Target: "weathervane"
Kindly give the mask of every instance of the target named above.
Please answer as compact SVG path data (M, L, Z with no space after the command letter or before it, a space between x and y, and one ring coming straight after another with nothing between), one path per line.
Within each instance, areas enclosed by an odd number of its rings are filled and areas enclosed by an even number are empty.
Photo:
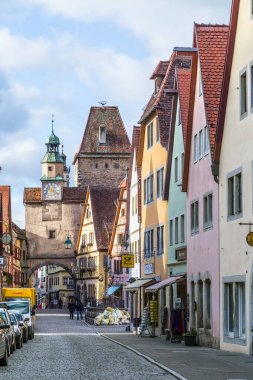
M99 101L98 103L102 105L103 108L107 103L107 101Z

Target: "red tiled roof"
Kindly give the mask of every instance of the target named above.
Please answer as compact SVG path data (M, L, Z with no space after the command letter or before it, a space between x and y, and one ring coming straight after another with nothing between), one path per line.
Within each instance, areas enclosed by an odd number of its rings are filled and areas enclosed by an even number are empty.
M98 249L108 249L109 242L109 238L108 233L111 233L113 227L114 219L116 211L116 202L118 198L119 194L119 189L110 189L98 187L90 187L90 192L91 204L93 219L96 241Z
M79 154L84 153L88 154L95 153L130 153L131 149L130 142L121 117L118 107L109 107L91 107L89 115L83 137L79 150L75 157L74 162L77 158ZM106 144L99 144L99 126L106 126Z
M219 110L220 103L225 63L226 57L228 37L229 27L225 25L215 25L195 24L195 31L194 46L198 48L201 73L204 99L205 104L206 116L209 129L209 137L211 152L213 158L213 154L216 136Z
M169 61L160 61L156 67L151 77L150 78L150 79L154 79L159 76L165 76L169 63Z
M85 188L69 187L64 187L63 190L63 196L62 201L65 202L84 202L86 194L87 189ZM23 199L24 203L33 203L40 202L42 201L42 197L41 188L25 188L24 191L24 197Z
M181 118L183 134L184 146L186 143L187 128L188 122L188 113L189 109L190 93L191 71L191 69L179 69L178 67L177 71L177 75L178 91L180 104Z
M167 148L172 115L171 111L173 102L173 97L168 95L168 91L174 90L174 86L175 72L176 67L186 68L190 67L191 63L187 54L183 55L178 55L176 51L173 51L166 72L159 89L157 94L153 93L140 119L140 123L143 123L155 110L158 118L159 128L160 142L163 147Z

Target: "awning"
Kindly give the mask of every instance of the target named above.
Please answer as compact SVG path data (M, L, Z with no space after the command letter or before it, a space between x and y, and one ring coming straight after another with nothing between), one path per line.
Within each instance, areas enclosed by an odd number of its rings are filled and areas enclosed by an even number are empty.
M154 284L150 286L145 289L145 292L155 292L178 281L183 279L185 276L183 275L178 276L170 277L164 280Z
M112 286L108 288L108 295L111 295L117 291L121 286L122 285L112 285Z
M150 278L148 279L139 279L135 281L124 287L124 290L127 291L132 291L140 289L141 287L149 283L149 282L153 282L154 280L155 279L150 279Z

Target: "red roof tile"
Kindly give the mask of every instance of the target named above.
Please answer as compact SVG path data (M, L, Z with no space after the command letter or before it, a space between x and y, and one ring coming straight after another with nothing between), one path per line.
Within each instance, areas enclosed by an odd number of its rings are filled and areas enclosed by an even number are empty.
M161 76L165 76L166 72L168 67L169 61L160 61L154 71L151 77L149 78L151 79L155 79L157 77Z
M183 134L184 146L186 143L187 130L188 122L188 113L189 109L190 93L191 71L191 69L177 69L177 77L178 89L180 105L181 117L182 126Z
M62 201L65 202L84 202L85 200L86 193L87 189L86 188L68 187L64 187L63 190L63 196ZM37 203L42 201L42 197L41 188L25 188L24 191L24 197L23 199L24 203Z
M195 31L194 46L198 48L201 73L204 99L205 104L206 116L209 129L209 138L212 157L214 149L217 129L218 116L221 97L223 79L227 48L229 26L223 25L215 25L195 24Z

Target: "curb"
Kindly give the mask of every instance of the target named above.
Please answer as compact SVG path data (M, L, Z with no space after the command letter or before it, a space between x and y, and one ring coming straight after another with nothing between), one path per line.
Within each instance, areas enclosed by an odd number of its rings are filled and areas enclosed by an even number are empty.
M168 373L174 376L176 379L181 380L189 380L187 379L171 369L156 361L150 357L141 353L141 352L134 349L129 346L128 346L109 337L103 334L99 333L96 333L100 336L106 339L123 347L133 352L139 356L143 358L149 362L153 364L162 369Z

